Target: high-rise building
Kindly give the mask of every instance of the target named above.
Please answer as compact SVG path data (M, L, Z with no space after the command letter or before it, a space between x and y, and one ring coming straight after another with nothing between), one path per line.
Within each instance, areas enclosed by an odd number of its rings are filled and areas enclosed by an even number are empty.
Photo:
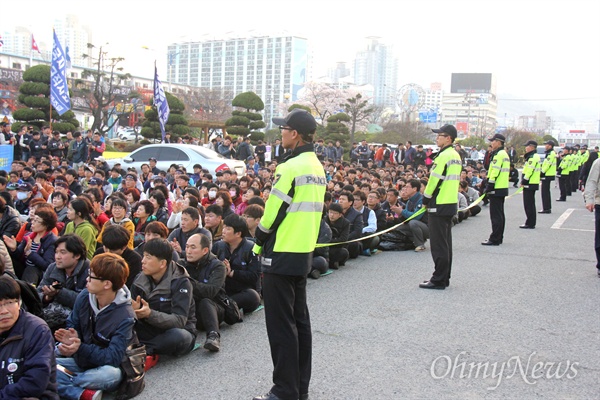
M249 91L256 93L265 102L265 122L271 127L271 119L279 104L297 99L297 93L306 81L307 57L307 39L293 36L277 37L268 37L264 36L195 42L175 43L168 46L168 67L167 80L170 82L213 89L222 89L224 94L230 93L234 96Z
M92 31L88 26L81 25L77 16L70 14L63 19L58 19L54 21L54 28L58 38L64 49L69 48L68 53L71 59L72 65L87 67L93 67L93 57L88 57L84 58L83 55L87 54L91 56L97 56L95 52L91 54L88 48L88 43L93 44Z
M346 62L337 62L335 68L328 71L328 77L332 83L336 84L343 81L347 81L350 76L351 72L349 68L347 67Z
M373 104L395 109L396 105L397 86L398 76L398 61L393 54L392 47L379 42L379 38L375 37L367 37L368 44L366 49L357 53L354 63L354 83L358 85L371 84L374 88Z

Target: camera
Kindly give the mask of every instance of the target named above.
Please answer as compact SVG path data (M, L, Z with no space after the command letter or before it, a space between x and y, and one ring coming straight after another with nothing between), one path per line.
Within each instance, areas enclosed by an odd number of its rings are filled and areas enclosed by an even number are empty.
M63 284L59 282L55 282L52 286L54 289L59 290L63 288Z

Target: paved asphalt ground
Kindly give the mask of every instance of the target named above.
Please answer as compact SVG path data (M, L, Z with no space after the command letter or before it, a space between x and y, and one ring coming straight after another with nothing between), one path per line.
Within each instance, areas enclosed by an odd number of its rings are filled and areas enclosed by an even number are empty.
M539 215L536 230L518 229L524 221L522 195L506 200L507 224L503 246L495 247L481 246L480 242L488 237L491 228L488 209L453 228L454 258L451 286L443 291L418 289L418 283L430 277L433 267L430 252L381 252L369 258L360 257L328 276L309 281L308 292L313 331L313 364L310 398L314 400L354 399L600 399L600 280L596 274L593 244L594 215L585 210L580 193L569 197L567 202L554 202L552 215ZM264 322L264 310L246 317L243 323L222 328L222 350L214 355L201 348L180 359L163 357L158 365L147 373L147 388L138 399L204 399L247 400L270 389L272 367ZM203 344L203 332L197 341ZM559 190L553 188L554 198Z

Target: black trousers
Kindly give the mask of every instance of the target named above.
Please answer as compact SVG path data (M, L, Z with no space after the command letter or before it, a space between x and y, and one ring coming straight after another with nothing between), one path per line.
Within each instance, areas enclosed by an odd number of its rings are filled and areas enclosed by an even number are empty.
M542 210L545 211L551 211L551 193L550 191L552 179L551 181L548 177L541 179L541 188Z
M492 228L492 232L489 238L489 240L495 243L503 243L503 235L505 227L505 219L504 208L505 196L489 196L490 204L490 216Z
M452 237L451 233L452 223L452 216L440 216L430 213L428 223L430 239L430 249L435 269L429 281L437 285L448 285L451 276L452 260Z
M196 304L196 315L197 321L196 325L198 330L204 330L208 333L212 331L219 332L219 325L224 321L224 307L213 300L208 298L203 298L201 299L196 299L195 306Z
M571 192L576 192L578 191L579 183L579 179L580 169L576 169L578 170L573 171L570 173L571 185Z
M566 180L565 182L566 192L567 196L571 196L571 193L574 191L571 185L572 172L565 176Z
M240 309L243 309L244 313L251 312L255 310L260 304L261 300L260 296L257 291L251 288L247 288L237 293L231 294L230 296L237 304Z
M523 192L523 202L526 218L525 225L532 227L536 227L536 222L537 212L536 208L535 195L536 190L529 190L525 189Z
M312 338L310 318L306 300L306 276L291 276L268 273L264 273L264 283L263 290L266 326L271 350L271 355L274 367L273 376L273 385L271 392L283 400L297 400L300 394L307 394L311 375L312 351Z
M566 200L567 195L569 195L568 187L567 184L569 181L569 175L560 175L559 180L560 200Z

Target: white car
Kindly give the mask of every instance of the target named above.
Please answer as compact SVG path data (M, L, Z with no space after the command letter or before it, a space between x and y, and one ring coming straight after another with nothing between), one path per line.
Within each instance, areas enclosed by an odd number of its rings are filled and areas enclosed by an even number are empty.
M134 142L136 138L136 133L132 131L127 131L120 135L119 137L121 141ZM144 139L146 139L139 133L137 133L137 136L138 142Z
M194 164L199 164L215 177L216 172L228 169L235 170L238 176L244 176L246 172L246 166L243 161L228 159L210 149L198 145L182 144L148 144L134 151L124 158L107 160L108 165L112 168L117 163L121 163L121 168L126 169L134 166L139 172L142 164L148 163L150 158L157 158L157 168L166 172L172 164L182 165L188 173L192 173Z

